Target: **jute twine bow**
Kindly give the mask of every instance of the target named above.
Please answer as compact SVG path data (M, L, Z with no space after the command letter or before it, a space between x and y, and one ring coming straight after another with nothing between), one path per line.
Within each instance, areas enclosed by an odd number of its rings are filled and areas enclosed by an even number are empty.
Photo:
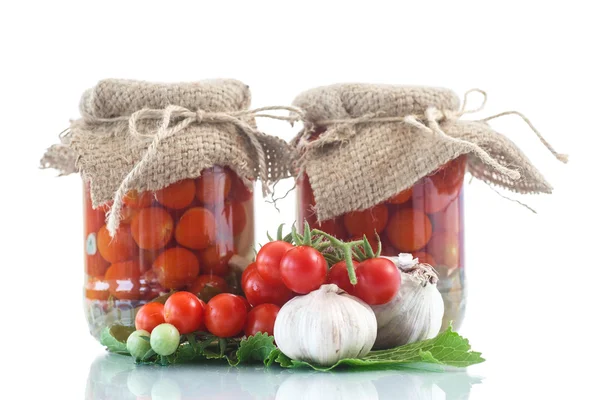
M458 111L441 109L434 107L428 107L423 115L391 116L383 116L379 113L370 113L357 118L332 119L315 121L297 138L299 150L302 154L297 163L302 165L304 159L311 149L321 147L328 143L336 142L341 140L335 136L346 127L363 124L378 123L403 123L413 126L426 133L438 135L446 141L462 145L468 148L486 164L498 172L514 180L520 179L521 175L517 170L508 168L502 165L487 153L483 148L472 142L450 136L441 129L440 122L447 121L456 121L464 115L482 111L487 101L487 93L481 89L473 88L464 93L462 108ZM493 119L513 114L518 116L524 121L556 159L564 163L568 163L568 155L558 153L533 125L528 118L518 111L507 111L474 121L485 123ZM468 95L475 92L480 93L483 97L481 104L473 109L466 109ZM307 140L314 126L330 127L326 134L311 142Z
M291 123L303 120L303 111L298 108L289 106L277 106L265 107L249 110L226 112L209 112L201 110L192 111L180 106L171 105L163 109L142 109L129 116L123 116L112 118L98 118L86 116L86 122L96 123L128 121L129 134L139 139L152 139L146 152L140 160L124 178L114 196L114 201L107 218L107 229L113 238L120 224L120 216L123 205L123 198L129 191L132 183L142 176L146 168L158 156L158 146L161 141L178 133L193 124L232 124L249 139L258 161L258 176L262 182L263 195L269 194L268 181L268 169L264 150L259 140L263 133L244 121L244 117L259 118L266 118L287 121ZM149 120L162 121L157 131L150 133L143 133L138 130L138 122ZM263 113L268 111L287 111L291 114L283 116ZM173 121L179 121L173 125Z

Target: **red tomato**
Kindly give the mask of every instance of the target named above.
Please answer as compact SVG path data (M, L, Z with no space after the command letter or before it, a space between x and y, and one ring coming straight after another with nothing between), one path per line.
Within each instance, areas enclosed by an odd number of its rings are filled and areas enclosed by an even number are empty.
M445 209L430 215L430 217L433 227L433 232L451 232L453 233L460 232L461 228L461 216L462 212L461 208L460 197L458 197L450 203Z
M141 192L141 193L136 190L132 190L127 193L123 198L123 203L129 207L138 208L143 208L150 207L152 203L154 196L152 192Z
M111 263L117 263L131 260L137 251L137 246L131 236L131 231L128 225L120 226L114 237L111 237L107 229L106 224L100 228L96 237L97 250L105 260Z
M413 190L414 189L410 188L401 192L400 192L394 196L387 200L387 203L394 204L402 204L406 202L410 199L411 199L413 192Z
M164 308L164 312L165 322L172 324L176 327L180 334L187 334L198 330L202 327L204 320L205 303L198 298L195 294L183 291L172 294L165 303Z
M389 240L394 247L402 252L407 252L416 251L424 247L430 239L432 234L432 226L429 217L423 212L417 209L407 208L403 208L395 212L392 216L386 229L387 236Z
M251 263L246 269L242 275L242 289L248 302L253 306L266 303L271 303L281 306L293 297L293 293L284 284L276 285L270 285L266 283L259 273L257 269L256 263Z
M225 292L229 291L227 282L222 277L213 275L199 275L195 280L190 287L189 291L196 294L200 293L208 287L218 290L221 292Z
M226 171L231 179L231 188L229 196L236 201L240 202L244 202L253 199L253 191L246 186L241 178L236 175L238 174L228 169Z
M280 264L280 272L283 283L291 290L297 293L305 294L317 289L326 282L327 268L327 262L321 253L309 246L299 246L291 249L286 252L283 257Z
M252 336L259 332L267 333L269 335L273 335L275 320L280 309L279 306L272 304L262 304L249 311L244 331L247 336Z
M455 268L460 266L460 233L446 232L436 232L432 235L431 239L426 248L427 252L431 254L436 261L438 265L443 265L450 268Z
M462 156L441 167L435 174L425 177L414 186L413 191L413 207L424 211L429 214L436 213L446 208L450 202L458 196L462 187L466 166L466 158Z
M172 184L156 192L155 195L156 200L162 205L168 208L175 209L181 209L185 208L191 204L195 197L196 191L194 180L190 179L185 179Z
M201 250L206 248L212 244L215 240L216 230L216 226L215 217L211 211L202 207L195 207L189 209L182 215L177 224L175 230L175 240L181 245L193 249Z
M280 272L280 265L282 257L286 252L294 247L292 244L284 241L274 241L266 244L260 249L256 257L256 266L260 275L268 284L275 285L279 285L283 284Z
M173 234L174 226L174 222L171 216L167 211L160 207L148 207L140 210L133 218L131 222L131 235L140 248L148 250L157 250L163 248L170 240Z
M355 295L370 305L377 305L384 304L392 300L397 293L400 286L401 280L400 272L396 266L391 260L383 258L372 258L361 262L356 269L357 283L355 286Z
M205 323L209 332L219 337L231 337L240 333L244 327L247 317L247 311L246 306L242 298L233 294L223 293L212 298L208 303L205 310Z
M311 227L321 230L341 240L345 240L348 236L342 218L334 218L336 219L331 219L320 222L320 223L316 222L313 224L311 224Z
M234 253L233 244L223 243L218 243L203 250L199 253L199 257L202 273L212 275L226 276L229 272L230 268L228 263Z
M421 263L425 263L430 265L434 267L438 264L432 255L426 252L422 251L417 251L419 252L413 252L413 258L418 258L420 264Z
M328 283L336 284L339 288L345 291L349 294L354 295L355 286L351 284L349 279L347 266L345 261L343 260L333 265L329 271L328 278ZM359 263L353 260L353 263L355 270Z
M139 297L141 284L140 279L141 273L139 263L136 261L125 261L127 262L114 263L107 269L105 276L105 281L108 282L110 294L120 300L137 300Z
M375 232L380 233L386 227L388 220L388 209L384 204L380 204L366 210L350 212L344 215L344 224L350 235L361 235L365 234L369 236L373 236Z
M161 286L170 289L180 289L192 283L198 275L200 271L200 266L197 257L190 251L182 247L174 247L164 251L157 257L153 263L153 269L157 279Z
M151 333L154 328L160 324L165 323L164 312L164 305L160 303L155 302L151 302L141 307L138 311L135 318L135 324L136 330L145 330Z

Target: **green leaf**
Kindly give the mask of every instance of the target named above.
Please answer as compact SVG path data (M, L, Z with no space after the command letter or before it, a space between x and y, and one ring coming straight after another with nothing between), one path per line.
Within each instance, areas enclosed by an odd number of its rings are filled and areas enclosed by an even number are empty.
M235 358L229 360L230 365L235 366L241 363L255 363L257 362L270 365L269 361L272 353L276 350L278 351L274 343L274 338L265 333L260 333L260 332L255 335L251 336L246 339L242 340L235 354Z
M141 359L142 362L147 361L152 357L156 355L156 352L153 350L151 349L147 351Z
M386 350L372 351L361 359L344 359L329 367L314 365L303 361L291 360L282 354L279 355L273 360L286 368L298 368L305 367L320 371L328 371L341 366L360 368L387 367L405 367L429 369L428 365L437 365L455 367L465 367L483 362L485 359L481 357L481 353L472 351L469 342L450 327L434 338Z
M126 341L129 336L135 329L134 327L129 327L121 325L114 325L110 327L105 327L101 333L100 339L100 343L106 347L108 351L120 354L129 355L126 345Z

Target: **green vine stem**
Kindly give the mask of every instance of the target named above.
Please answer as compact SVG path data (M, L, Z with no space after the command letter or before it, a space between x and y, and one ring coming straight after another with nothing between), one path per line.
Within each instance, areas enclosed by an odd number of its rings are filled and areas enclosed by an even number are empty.
M342 251L347 268L350 282L354 285L357 283L357 280L353 262L354 246L365 244L363 240L347 242L345 243L341 241L333 236L323 231L316 229L311 230L311 235L320 235L328 239L331 246L336 248Z

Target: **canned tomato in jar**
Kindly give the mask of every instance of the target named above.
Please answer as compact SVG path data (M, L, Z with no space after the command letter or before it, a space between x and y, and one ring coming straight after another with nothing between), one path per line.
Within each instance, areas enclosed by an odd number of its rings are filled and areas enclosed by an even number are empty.
M509 139L493 130L486 121L466 121L460 118L469 112L451 90L440 88L361 84L339 84L307 90L295 99L294 105L303 109L310 126L293 141L298 157L296 163L298 228L302 229L305 220L311 228L319 229L343 240L358 240L365 236L374 248L381 242L383 256L391 256L407 253L434 267L439 277L437 285L445 304L443 330L451 323L458 330L463 319L466 300L463 181L467 172L484 182L522 193L551 192L551 187L520 150Z
M122 80L104 80L83 94L80 104L81 118L71 122L70 128L61 138L61 143L50 148L43 160L44 166L58 169L65 174L79 171L84 181L84 199L85 309L91 333L98 339L104 328L118 324L131 327L140 306L149 301L163 301L174 291L187 290L206 301L222 292L241 293L240 284L241 274L254 255L254 225L253 184L259 180L266 186L290 174L278 161L289 147L284 141L255 130L254 111L249 110L250 94L248 86L236 80L210 80L190 83L164 84Z

